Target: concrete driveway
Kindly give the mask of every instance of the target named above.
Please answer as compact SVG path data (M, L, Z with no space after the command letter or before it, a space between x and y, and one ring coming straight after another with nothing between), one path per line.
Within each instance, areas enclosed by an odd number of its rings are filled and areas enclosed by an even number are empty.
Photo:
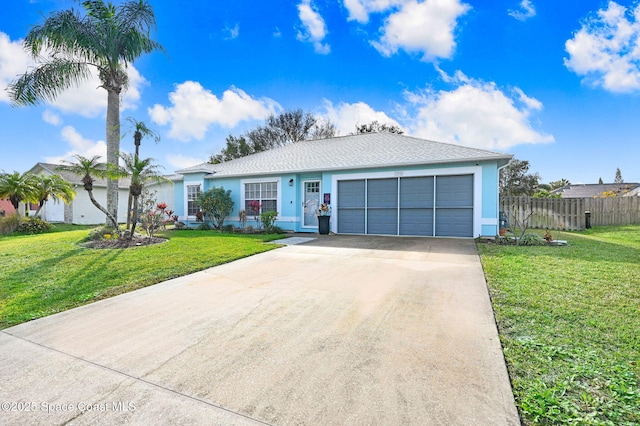
M0 424L185 424L432 425L515 425L519 423L479 259L472 240L333 236L320 238L306 244L292 245L0 331Z

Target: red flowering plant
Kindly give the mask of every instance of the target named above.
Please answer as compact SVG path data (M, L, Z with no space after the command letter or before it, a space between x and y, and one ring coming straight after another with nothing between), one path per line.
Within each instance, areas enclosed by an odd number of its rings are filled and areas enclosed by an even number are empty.
M262 206L262 204L257 200L253 200L248 203L249 209L254 216L255 221L256 220L257 226L259 229L260 225L260 222L259 217Z

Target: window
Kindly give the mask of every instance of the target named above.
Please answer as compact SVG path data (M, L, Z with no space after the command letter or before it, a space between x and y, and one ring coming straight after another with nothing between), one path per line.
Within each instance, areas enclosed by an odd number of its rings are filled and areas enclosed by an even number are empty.
M245 183L245 197L244 208L248 215L254 215L269 211L277 211L277 182L257 182L255 183ZM255 208L260 208L257 212Z
M187 216L195 216L200 210L198 206L196 205L196 201L199 197L201 193L201 185L187 185L186 190L187 188Z

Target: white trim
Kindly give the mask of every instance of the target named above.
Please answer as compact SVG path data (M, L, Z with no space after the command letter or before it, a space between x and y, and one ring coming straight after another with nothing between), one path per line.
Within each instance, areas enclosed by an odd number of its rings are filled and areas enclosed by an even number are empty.
M244 209L245 203L245 184L252 183L269 183L276 182L277 188L276 207L276 211L280 214L282 210L282 181L281 177L262 177L264 178L244 179L240 179L240 193L241 209ZM281 218L277 217L277 221L283 220Z
M300 216L301 229L309 230L312 229L317 229L318 225L313 226L309 225L304 225L304 212L305 192L306 194L305 187L307 182L317 182L319 185L318 199L321 204L323 202L322 195L322 178L311 178L305 179L300 181L301 185L300 191L301 189L302 208Z
M481 236L482 226L482 166L469 166L467 167L458 167L442 168L423 170L404 170L400 171L396 170L364 173L333 173L331 179L332 191L332 209L336 210L335 219L331 221L331 231L337 234L338 226L338 220L337 209L339 208L337 187L338 181L347 180L374 179L390 178L413 177L420 177L464 175L473 175L473 237ZM365 234L366 232L366 216L365 218Z
M187 186L194 186L198 185L200 188L200 193L204 192L204 183L201 179L200 181L183 181L183 191L184 195L183 199L184 217L187 217L189 221L190 219L195 220L195 216L188 216L188 191Z

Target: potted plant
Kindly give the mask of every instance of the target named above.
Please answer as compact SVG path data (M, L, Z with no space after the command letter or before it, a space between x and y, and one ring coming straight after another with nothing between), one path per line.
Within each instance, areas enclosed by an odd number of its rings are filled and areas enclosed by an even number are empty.
M331 213L331 206L327 203L323 203L318 210L317 214L318 218L319 230L319 234L324 235L328 235L330 229L329 225Z

